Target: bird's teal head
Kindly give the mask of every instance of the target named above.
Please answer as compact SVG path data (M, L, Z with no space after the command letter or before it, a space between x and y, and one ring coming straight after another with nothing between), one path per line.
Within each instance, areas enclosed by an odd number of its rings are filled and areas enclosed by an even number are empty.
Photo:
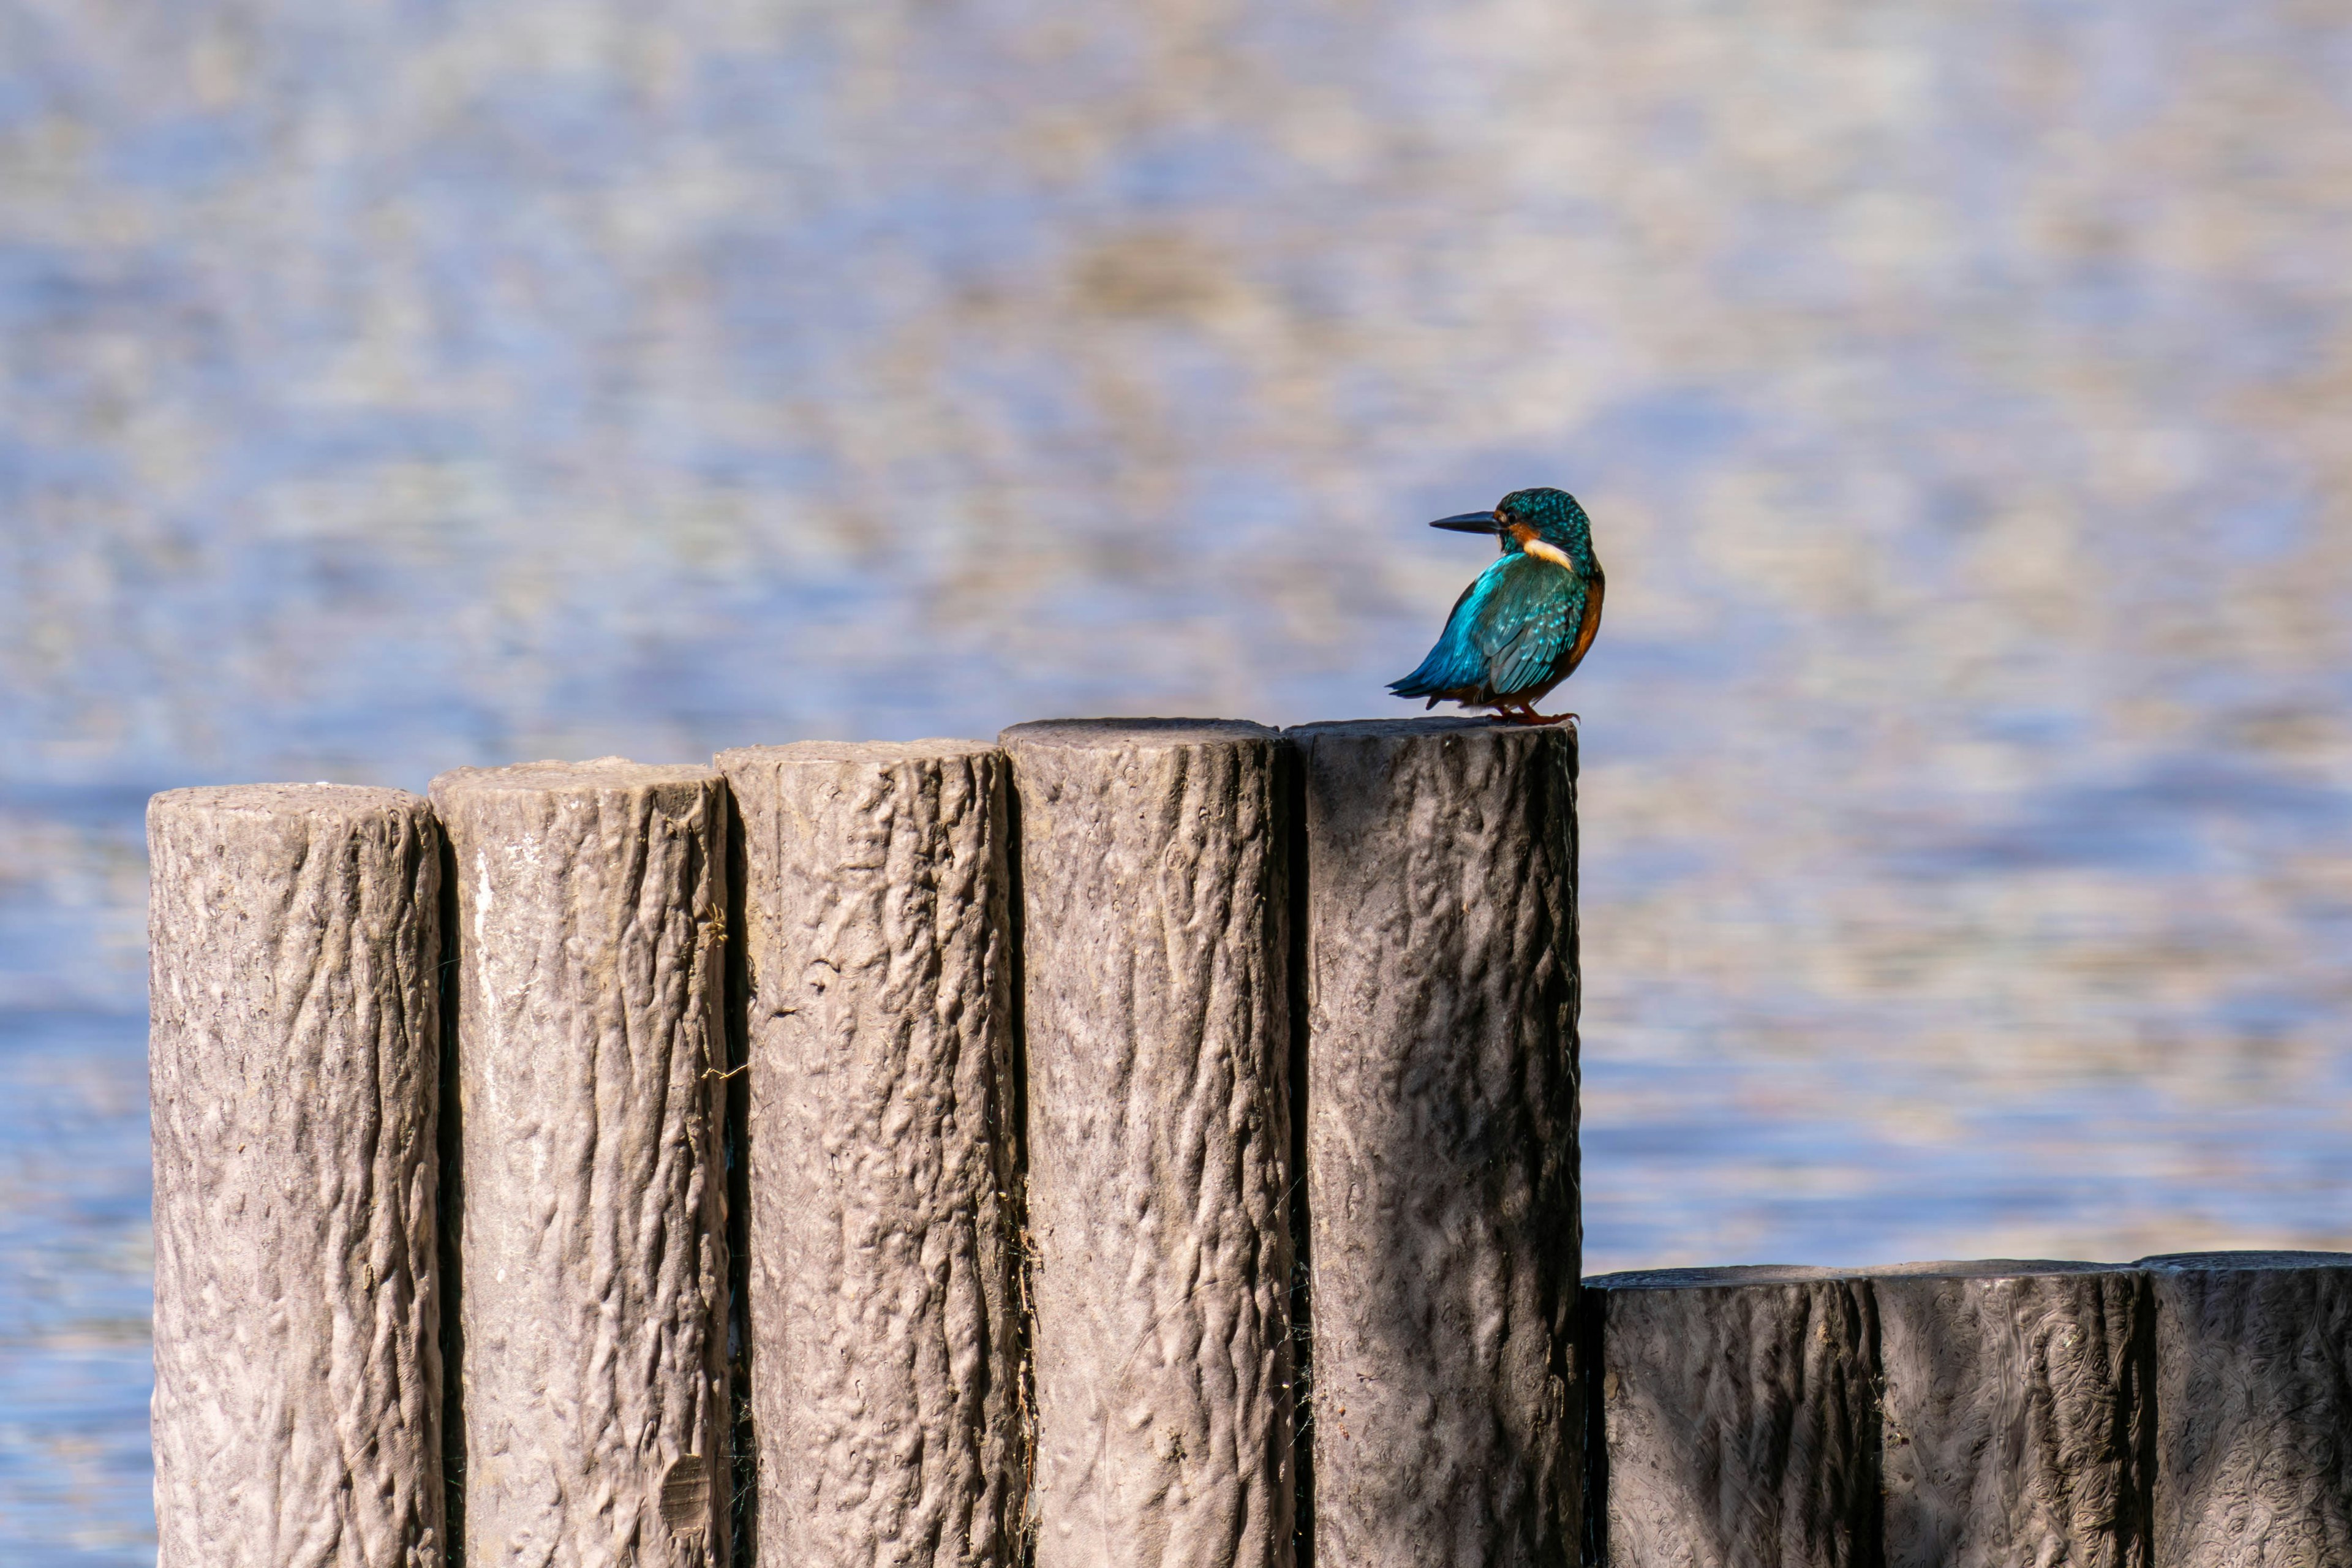
M1491 510L1467 513L1434 521L1430 526L1448 530L1497 534L1504 552L1523 552L1553 560L1588 576L1600 571L1593 551L1589 517L1571 494L1555 488L1538 487L1512 491Z

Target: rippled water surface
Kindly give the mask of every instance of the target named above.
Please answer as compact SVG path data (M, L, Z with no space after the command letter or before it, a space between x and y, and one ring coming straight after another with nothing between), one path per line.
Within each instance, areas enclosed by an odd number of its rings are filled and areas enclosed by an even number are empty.
M1415 661L1479 551L1418 525L1531 482L1570 486L1592 510L1612 591L1599 648L1563 696L1584 715L1588 1266L2029 1254L2109 1258L2217 1244L2352 1247L2352 31L2337 4L1987 0L1913 5L1159 0L1117 8L964 2L0 0L0 1560L118 1564L148 1557L142 799L168 784L272 777L422 784L451 764L618 752L661 760L790 737L971 733L1058 713L1192 711L1284 721L1396 711L1380 686Z

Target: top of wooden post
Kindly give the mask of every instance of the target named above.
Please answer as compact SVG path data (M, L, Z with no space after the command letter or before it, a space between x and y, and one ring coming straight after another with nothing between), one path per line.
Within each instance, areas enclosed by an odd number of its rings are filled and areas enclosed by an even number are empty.
M454 795L482 793L540 793L572 790L604 790L709 783L719 776L714 768L703 763L640 763L616 755L585 762L542 761L492 768L461 767L436 774L428 786L436 804Z
M1584 1288L1601 1289L1674 1289L1811 1283L1855 1279L1853 1271L1827 1267L1765 1264L1721 1267L1703 1267L1627 1271L1589 1278L1581 1281Z
M2137 1266L2127 1264L2046 1259L1992 1258L1987 1259L1924 1261L1867 1267L1852 1271L1855 1277L1879 1280L1921 1278L1968 1279L1990 1279L2047 1276L2126 1272Z
M1007 750L1134 751L1192 745L1275 741L1279 731L1250 721L1230 720L1141 718L1041 721L1014 725L1001 732L998 742Z
M310 784L281 783L188 787L163 791L150 798L149 816L186 816L213 813L264 816L339 815L349 816L419 811L426 805L423 798L403 790L379 786L321 783Z
M2307 1251L2223 1251L2149 1256L2127 1267L2167 1273L2352 1268L2352 1254Z
M993 753L998 748L993 742L960 738L928 738L903 742L814 740L731 748L717 753L712 765L730 775L740 769L764 764L840 763L884 766L902 762L949 761Z
M1303 742L1323 737L1344 738L1408 738L1457 733L1540 734L1559 726L1528 726L1482 716L1423 716L1318 721L1288 728L1284 733Z

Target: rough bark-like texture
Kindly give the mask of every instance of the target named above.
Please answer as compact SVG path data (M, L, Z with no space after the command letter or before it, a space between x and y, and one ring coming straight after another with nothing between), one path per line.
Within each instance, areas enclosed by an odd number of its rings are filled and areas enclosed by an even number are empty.
M2156 1568L2331 1568L2352 1563L2352 1255L2292 1253L2218 1253L2142 1259L2158 1308Z
M893 1564L982 1568L1016 1560L1024 1493L1012 1137L1012 1015L1004 763L986 743L935 741L903 744L803 744L730 751L719 756L743 820L750 1005L750 1284L754 1419L760 1451L761 1562L814 1568Z
M1599 1312L1606 1458L1596 1489L1605 1492L1605 1563L1615 1568L1873 1568L1877 1561L1877 1429L1868 1282L1814 1269L1749 1268L1626 1273L1585 1281L1590 1311Z
M1275 735L1250 724L1108 720L1018 726L1003 734L1017 788L1024 905L1030 1221L1034 1260L1037 1568L1278 1568L1291 1560L1287 1044L1285 851Z
M1883 1388L1884 1533L1886 1568L2010 1568L2018 1563L2069 1568L2148 1568L2153 1317L2144 1277L2137 1270L2083 1264L1997 1261L1916 1265L1873 1272Z
M1314 1555L1329 1568L1528 1568L1570 1561L1581 1536L1583 1398L1573 1353L1578 1264L1574 731L1450 719L1314 725L1291 731L1302 768L1306 821L1307 1017L1305 1103L1313 1343L1312 1471Z
M445 1558L436 1235L440 840L425 802L399 791L324 785L257 785L167 792L151 803L151 1089L154 1174L154 1460L160 1568L436 1567Z
M467 1568L717 1568L727 1561L723 1489L725 1239L721 1129L724 785L715 771L606 761L445 773L432 787L452 848L458 927L459 1241Z

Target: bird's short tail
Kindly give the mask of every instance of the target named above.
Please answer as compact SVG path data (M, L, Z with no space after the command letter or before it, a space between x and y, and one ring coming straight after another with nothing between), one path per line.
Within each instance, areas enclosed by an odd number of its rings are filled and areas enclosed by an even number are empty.
M1409 675L1389 683L1387 689L1400 698L1427 697L1431 707L1458 683L1451 679L1452 671L1446 668L1447 662L1442 656L1442 649L1433 649L1431 655Z

